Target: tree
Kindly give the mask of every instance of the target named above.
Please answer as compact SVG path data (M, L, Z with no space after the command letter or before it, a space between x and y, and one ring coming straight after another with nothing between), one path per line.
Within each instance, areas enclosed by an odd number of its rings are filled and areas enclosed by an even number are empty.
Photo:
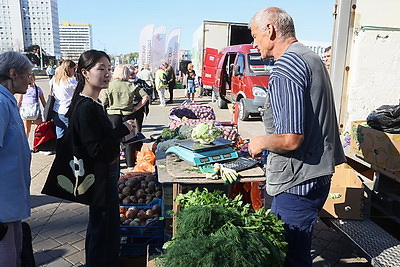
M27 48L24 51L26 55L30 60L31 62L37 66L40 66L40 46L38 45L32 45ZM55 61L55 57L53 56L48 56L46 52L42 49L43 63L44 65L53 64Z
M139 58L139 53L137 52L132 52L134 53L125 54L121 56L122 62L124 64L131 64L132 61L136 61L134 62L136 63L138 56Z

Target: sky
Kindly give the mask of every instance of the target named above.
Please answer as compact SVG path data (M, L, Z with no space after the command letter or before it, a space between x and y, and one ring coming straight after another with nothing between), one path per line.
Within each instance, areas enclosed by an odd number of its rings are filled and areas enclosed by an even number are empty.
M264 7L275 6L283 9L293 17L295 25L297 39L302 40L324 42L331 42L333 29L333 17L332 13L335 0L271 0L267 1L259 0L205 0L201 1L185 0L110 0L58 0L58 6L59 20L74 23L88 23L92 25L93 45L94 49L104 50L108 53L114 55L138 52L140 31L146 24L154 24L156 28L162 25L166 25L166 35L174 28L181 28L181 42L180 49L191 49L192 45L193 33L202 24L203 20L223 21L232 22L248 23L255 13Z

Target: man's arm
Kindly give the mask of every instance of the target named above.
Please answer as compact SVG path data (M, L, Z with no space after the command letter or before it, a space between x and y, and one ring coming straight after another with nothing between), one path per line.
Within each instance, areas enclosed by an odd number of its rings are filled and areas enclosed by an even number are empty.
M300 134L295 134L290 133L286 134L275 134L259 136L250 139L250 141L248 145L248 149L250 156L255 157L261 154L265 150L280 154L284 154L290 151L296 150L301 144L304 139L304 136Z

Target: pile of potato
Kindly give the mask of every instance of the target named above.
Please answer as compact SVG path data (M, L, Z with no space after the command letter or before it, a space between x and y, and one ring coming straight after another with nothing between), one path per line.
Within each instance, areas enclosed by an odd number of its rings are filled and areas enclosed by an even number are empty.
M161 208L159 204L154 204L151 208L146 210L133 206L120 206L120 221L121 225L128 226L145 226L145 225L157 222L158 221L153 221L159 219L161 212Z
M141 204L147 204L156 199L162 199L162 187L157 184L157 177L155 173L137 172L139 173L129 173L120 177L118 184L119 194L119 198L120 204L124 205Z

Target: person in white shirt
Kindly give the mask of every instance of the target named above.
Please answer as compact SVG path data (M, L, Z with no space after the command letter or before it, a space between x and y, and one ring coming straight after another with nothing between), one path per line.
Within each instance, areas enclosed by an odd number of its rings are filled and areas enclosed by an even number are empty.
M73 61L69 60L64 60L55 75L52 82L52 89L55 99L53 110L55 113L53 118L56 126L56 134L58 139L62 137L68 125L68 120L65 116L69 108L73 94L77 85L77 82L74 76L75 74L76 65Z

